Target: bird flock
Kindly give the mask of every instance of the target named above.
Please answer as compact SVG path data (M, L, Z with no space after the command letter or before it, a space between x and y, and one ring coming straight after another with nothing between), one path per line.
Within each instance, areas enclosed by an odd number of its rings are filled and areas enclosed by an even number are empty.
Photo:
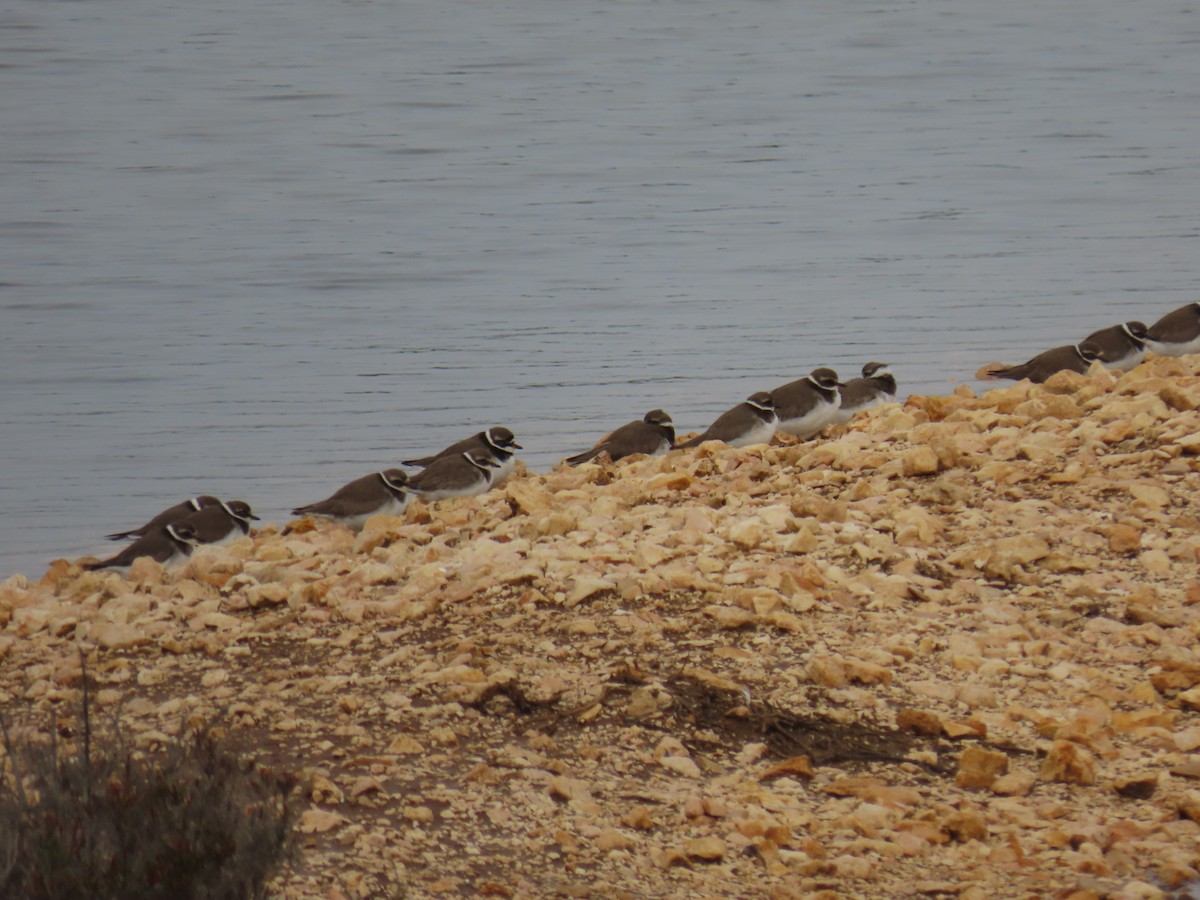
M834 370L823 367L771 391L758 391L719 416L703 433L677 444L673 422L668 413L658 408L614 430L589 450L565 459L568 465L579 465L606 456L613 461L637 454L656 455L717 440L734 447L769 442L777 432L804 440L815 436L828 427L849 421L858 412L896 399L897 383L885 363L870 362L863 366L861 376L842 383ZM506 480L514 469L516 451L522 449L509 429L497 426L462 440L433 455L402 461L402 465L422 470L411 476L402 468L390 468L349 482L326 499L294 509L292 515L325 517L359 530L371 515L402 515L415 495L427 502L481 494ZM1148 328L1143 322L1129 321L1093 332L1077 344L1052 348L1019 365L986 370L987 377L1042 382L1061 370L1085 373L1094 361L1121 372L1134 368L1148 352L1168 357L1200 352L1200 304L1199 300L1169 312ZM251 521L257 520L248 502L201 495L167 508L141 527L108 535L110 540L134 540L119 553L103 561L86 561L82 568L127 570L137 558L147 556L167 565L186 559L196 546L223 543L249 533Z

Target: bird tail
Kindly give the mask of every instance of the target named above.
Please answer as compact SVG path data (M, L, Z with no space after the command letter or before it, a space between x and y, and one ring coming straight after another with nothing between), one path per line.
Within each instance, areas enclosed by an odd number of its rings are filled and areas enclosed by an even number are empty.
M424 468L431 464L438 457L432 456L417 459L407 460L402 460L401 465L413 467L419 467Z
M597 449L593 449L568 458L564 461L571 466L576 466L590 461L596 458L601 451Z
M119 541L143 536L142 530L138 529L118 533L114 533L106 535L106 539L113 541Z

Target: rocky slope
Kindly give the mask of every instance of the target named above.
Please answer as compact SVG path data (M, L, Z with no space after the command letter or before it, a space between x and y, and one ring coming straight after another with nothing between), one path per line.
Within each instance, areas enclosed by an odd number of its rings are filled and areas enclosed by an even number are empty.
M278 880L279 897L454 896L1162 897L1200 879L1200 583L1197 579L1200 360L1154 359L1118 379L1101 370L973 395L968 389L875 410L825 439L732 451L715 444L658 458L517 477L481 498L411 508L405 520L375 517L359 535L312 519L271 527L170 570L141 559L127 579L58 560L39 581L15 575L0 587L0 702L26 739L77 710L83 647L104 715L116 714L134 745L151 749L187 723L214 721L234 745L305 774L302 858Z

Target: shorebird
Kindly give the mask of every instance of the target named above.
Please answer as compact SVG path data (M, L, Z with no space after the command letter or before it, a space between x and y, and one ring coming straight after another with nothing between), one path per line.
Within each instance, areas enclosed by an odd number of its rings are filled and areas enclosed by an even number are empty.
M1149 350L1157 354L1167 356L1180 356L1200 352L1200 300L1186 305L1166 314L1148 329L1146 343Z
M221 502L217 497L206 495L201 495L189 499L173 506L161 512L144 525L139 528L107 535L107 539L114 541L141 537L158 530L164 526L181 520L191 514L204 508L217 505Z
M510 476L515 465L514 451L522 448L516 441L513 432L507 428L496 426L454 443L436 454L416 459L402 461L402 465L424 468L447 456L456 456L475 450L481 450L489 454L497 464L491 471L490 482L491 486L501 483Z
M840 383L836 372L829 368L817 368L809 375L776 389L772 393L779 418L778 431L804 439L814 436L833 422L841 404Z
M327 499L294 509L292 514L297 516L310 515L322 516L338 521L355 530L360 530L370 516L382 514L398 516L403 514L411 499L407 489L408 475L401 469L391 468L355 480L343 486Z
M1124 323L1099 330L1086 337L1084 341L1093 343L1101 348L1101 361L1109 368L1119 371L1127 371L1135 367L1145 357L1148 328L1141 321L1129 321Z
M590 450L568 458L566 462L572 466L587 462L606 452L611 460L615 461L634 454L658 455L670 450L676 437L671 417L660 408L647 412L643 418L623 425L604 438Z
M428 502L455 497L472 496L484 493L492 486L492 474L498 466L494 457L485 450L477 448L454 456L444 456L432 462L421 472L408 480L409 489Z
M834 415L833 424L847 423L856 413L878 405L895 401L897 392L896 380L885 363L869 362L862 367L862 377L849 380L840 387L841 403Z
M1043 382L1056 372L1064 370L1086 373L1091 363L1100 359L1102 351L1099 345L1086 341L1076 345L1066 345L1048 350L1021 364L1005 368L990 370L986 374L992 377L1018 380L1026 378L1035 383Z
M241 500L233 500L196 511L181 521L194 527L199 544L220 544L249 533L250 520L259 519L252 512L249 504Z
M196 529L186 521L164 525L140 537L116 555L106 560L82 564L84 569L90 571L108 568L127 570L137 558L148 556L165 565L170 565L187 558L198 541Z
M711 440L720 440L733 447L739 447L769 442L774 434L778 420L774 402L769 392L756 392L742 402L724 413L701 434L679 445L680 448L691 448Z

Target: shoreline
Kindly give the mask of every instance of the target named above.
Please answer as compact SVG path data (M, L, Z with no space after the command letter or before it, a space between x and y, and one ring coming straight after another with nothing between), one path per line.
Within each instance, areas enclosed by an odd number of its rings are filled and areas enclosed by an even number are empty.
M117 712L134 746L150 748L186 721L215 719L238 746L306 774L311 806L302 819L303 861L277 881L279 897L371 896L403 883L411 894L671 896L707 892L723 896L1047 895L1153 897L1200 880L1200 686L1197 498L1200 494L1200 360L1153 357L1125 375L1060 373L1041 386L1018 383L976 395L968 388L871 410L826 438L733 450L711 444L650 459L522 475L478 498L413 508L405 520L375 517L360 534L306 519L202 552L175 570L141 559L126 579L57 560L39 581L16 574L0 585L0 701L26 733L44 728L50 709L69 718L80 689L79 646L86 651L102 715ZM837 759L843 745L862 758Z

